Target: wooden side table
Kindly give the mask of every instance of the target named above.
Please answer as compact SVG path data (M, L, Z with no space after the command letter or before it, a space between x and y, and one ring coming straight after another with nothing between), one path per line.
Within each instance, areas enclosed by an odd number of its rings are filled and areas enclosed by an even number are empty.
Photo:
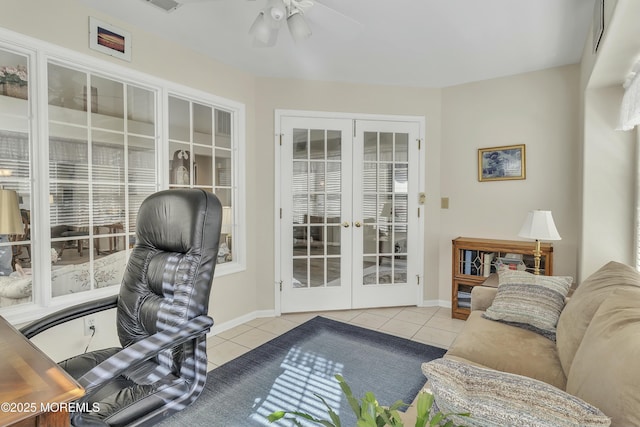
M69 426L69 403L78 399L84 395L84 389L67 373L4 319L0 316L0 426L31 426L48 427Z

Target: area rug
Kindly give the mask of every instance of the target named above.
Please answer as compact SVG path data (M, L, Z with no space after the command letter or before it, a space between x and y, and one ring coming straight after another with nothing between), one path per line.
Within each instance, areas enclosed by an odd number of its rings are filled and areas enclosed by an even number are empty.
M321 395L341 417L343 426L356 426L356 420L334 376L340 373L352 389L355 397L360 398L368 391L372 391L381 405L388 405L398 400L411 403L426 381L421 371L421 363L443 356L446 350L321 317L316 317L253 350L209 372L204 391L193 405L163 422L161 427L206 426L235 427L272 426L294 426L288 420L270 424L265 417L275 410L301 411L313 414L320 418L326 418L325 407L313 393Z

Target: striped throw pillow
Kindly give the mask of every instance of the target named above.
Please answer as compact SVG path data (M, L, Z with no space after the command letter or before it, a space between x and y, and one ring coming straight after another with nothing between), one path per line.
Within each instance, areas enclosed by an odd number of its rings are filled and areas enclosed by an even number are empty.
M457 425L491 427L517 426L558 427L605 427L610 425L611 420L597 408L580 399L544 382L527 377L472 365L457 360L441 358L422 364L422 371L428 379L428 384L438 408L443 413L453 414L470 413L468 417L450 415L447 417Z
M565 298L571 286L573 278L569 276L553 276L535 275L524 271L504 270L498 272L499 282L496 296L490 307L483 313L483 317L531 330L555 341L557 323L565 303Z

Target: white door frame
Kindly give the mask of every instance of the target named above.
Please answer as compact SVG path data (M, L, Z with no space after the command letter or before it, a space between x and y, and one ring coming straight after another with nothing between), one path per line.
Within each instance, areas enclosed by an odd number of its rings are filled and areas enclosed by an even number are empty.
M313 111L305 110L288 110L276 109L274 120L274 166L275 188L274 221L274 264L274 310L277 316L281 314L281 288L282 284L281 259L280 251L281 243L281 228L282 224L281 217L282 196L281 191L281 174L277 172L281 169L281 152L280 147L282 131L281 126L281 118L287 116L305 118L341 119L360 120L375 120L419 123L419 137L421 144L419 164L419 173L418 194L408 196L416 198L425 193L425 168L426 162L425 151L425 116L388 115ZM423 202L419 206L420 219L418 225L417 259L422 260L422 270L419 276L418 296L416 302L418 306L424 298L424 247L425 243L424 234L425 211Z

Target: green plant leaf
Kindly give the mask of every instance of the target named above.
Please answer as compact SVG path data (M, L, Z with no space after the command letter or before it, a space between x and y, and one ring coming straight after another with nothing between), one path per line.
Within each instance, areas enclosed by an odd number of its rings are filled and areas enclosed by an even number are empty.
M358 401L353 395L351 389L348 385L344 379L340 374L336 374L335 377L338 381L341 388L346 397L349 404L356 417L360 417L361 410L360 405Z
M403 407L409 407L410 405L405 403L401 400L394 402L389 408L390 411L393 411Z
M267 416L267 418L269 422L273 422L282 419L286 414L286 412L284 411L275 411Z
M326 401L323 397L316 393L313 394L324 404L331 419L334 424L334 427L341 427L341 422L339 418L339 416L331 407Z
M310 415L306 413L295 411L276 411L266 417L271 422L277 421L281 419L291 420L298 426L302 426L295 418L287 417L285 415L291 415L295 416L317 423L326 427L339 427L326 420L317 419Z

